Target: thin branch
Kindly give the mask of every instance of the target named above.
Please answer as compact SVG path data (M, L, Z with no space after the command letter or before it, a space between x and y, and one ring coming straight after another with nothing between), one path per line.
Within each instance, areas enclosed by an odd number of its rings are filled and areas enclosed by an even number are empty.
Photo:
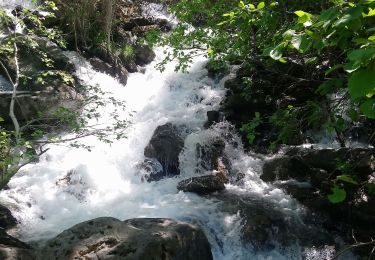
M0 64L5 72L8 78L8 79L10 82L12 86L13 87L15 83L14 84L13 80L10 75L8 70L5 66L1 60L0 63Z
M32 156L32 158L12 169L14 172L18 172L20 169L28 164L29 164L35 161L42 155L47 152L50 148L48 148L44 150L40 150L42 151L36 155Z
M346 252L351 249L363 246L366 246L374 244L375 246L375 240L371 240L370 242L364 242L366 243L360 242L356 243L349 246L338 252L332 259L333 260L338 259L338 257ZM373 247L372 254L374 250L374 249Z

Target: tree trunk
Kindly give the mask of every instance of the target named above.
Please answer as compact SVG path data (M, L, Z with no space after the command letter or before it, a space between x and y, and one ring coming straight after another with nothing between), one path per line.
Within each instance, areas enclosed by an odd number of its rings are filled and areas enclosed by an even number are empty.
M108 53L110 50L111 36L113 17L114 13L114 8L113 8L115 0L105 0L105 21L104 28L105 26L106 41L107 49Z

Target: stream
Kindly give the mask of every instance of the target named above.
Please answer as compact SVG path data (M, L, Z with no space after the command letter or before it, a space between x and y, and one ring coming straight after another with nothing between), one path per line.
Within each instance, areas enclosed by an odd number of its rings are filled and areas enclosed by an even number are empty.
M235 170L244 174L243 182L238 185L228 184L224 193L228 197L245 197L277 208L284 216L304 225L301 215L310 214L292 198L278 188L264 182L260 178L263 161L262 156L245 154L239 137L231 125L224 121L207 130L203 126L207 119L207 111L218 110L226 92L224 83L233 73L219 81L211 79L207 76L206 59L202 56L195 57L188 73L174 73L175 63L168 64L163 74L154 67L163 59L164 48L157 48L155 61L145 67L144 73L130 73L127 86L122 85L113 77L93 70L89 62L74 52L65 52L76 67L78 77L86 84L95 85L112 96L126 103L126 109L120 117L129 119L131 123L127 130L126 139L116 140L110 145L104 143L92 136L83 138L79 142L92 147L91 151L81 148L73 148L68 145L49 145L50 150L40 158L39 162L25 166L10 180L9 189L0 192L0 201L10 208L20 224L15 232L18 238L35 245L42 244L62 231L80 222L101 216L111 216L122 220L141 217L161 217L197 223L203 228L210 242L214 258L218 260L231 259L330 259L333 254L332 248L303 247L296 243L285 248L276 244L268 250L257 250L242 241L242 228L246 220L241 213L241 207L235 212L223 209L226 202L218 196L199 196L192 193L179 192L176 188L178 182L196 174L195 169L197 164L196 145L214 136L223 136L226 142L225 152ZM156 127L169 122L177 125L185 137L184 149L179 158L181 174L174 178L166 178L156 182L143 182L140 173L139 165L145 158L143 153ZM100 121L104 124L111 121L110 112L112 108L109 106L101 111ZM9 8L15 5L17 1L0 1L0 6ZM69 186L63 182L69 172L71 180Z

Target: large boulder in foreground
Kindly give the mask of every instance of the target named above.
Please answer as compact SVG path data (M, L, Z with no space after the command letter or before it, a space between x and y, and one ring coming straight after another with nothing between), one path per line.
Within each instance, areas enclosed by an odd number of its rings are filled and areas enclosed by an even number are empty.
M131 219L123 221L113 218L107 217L103 217L84 222L76 225L69 229L64 231L56 237L48 242L46 246L40 251L39 255L40 259L49 260L82 259L102 259L147 260L151 259L156 260L209 260L213 259L209 243L204 233L198 226L169 219L155 219L149 218Z
M16 219L12 215L9 209L2 205L0 205L0 259L13 260L30 260L35 259L34 252L29 245L9 235L6 230L14 227L17 223Z
M11 236L4 231L6 230L0 229L0 259L11 260L34 260L35 258L34 252L29 245Z
M144 150L144 155L149 158L154 158L158 160L162 165L166 175L177 175L180 173L179 166L179 155L182 150L184 145L184 141L179 134L177 127L170 123L165 124L157 127L149 143Z

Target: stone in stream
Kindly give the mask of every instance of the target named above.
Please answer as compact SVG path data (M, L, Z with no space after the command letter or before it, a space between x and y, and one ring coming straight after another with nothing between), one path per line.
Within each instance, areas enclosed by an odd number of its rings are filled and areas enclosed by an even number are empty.
M245 244L250 244L254 250L267 251L274 249L275 246L288 247L298 244L302 247L308 248L329 245L335 245L334 236L325 231L321 226L322 218L318 215L314 215L306 211L301 211L298 215L292 210L286 210L283 206L259 196L244 194L237 194L226 192L221 192L211 197L220 201L219 210L224 213L235 214L243 220L240 227L242 240Z
M4 229L8 229L13 227L16 226L17 222L17 221L13 216L8 208L0 204L0 228Z
M155 52L151 48L146 45L140 45L142 46L137 46L134 51L136 65L137 64L141 66L142 66L146 65L150 63L154 60L156 56Z
M207 111L207 120L204 125L205 128L209 128L211 126L215 123L219 122L220 118L220 112L218 111Z
M13 260L30 260L35 259L34 253L29 245L13 237L6 232L6 230L12 228L17 224L17 220L13 217L9 209L2 205L0 205L0 259Z
M92 65L94 69L100 72L108 74L114 77L117 77L120 83L124 85L128 84L127 83L128 76L128 72L126 68L120 64L116 64L116 66L114 66L96 57L88 59L91 65Z
M203 175L205 176L194 177L180 181L177 186L177 189L181 191L188 192L192 192L201 195L209 194L214 192L221 191L225 189L224 181L219 176L213 175Z
M83 259L102 259L147 260L151 259L158 260L211 260L213 258L208 240L201 228L195 225L170 219L148 218L131 219L123 221L109 217L102 217L78 224L64 231L56 237L47 242L47 244L39 253L39 259L48 260Z
M171 176L180 174L179 165L179 155L182 150L184 145L184 141L179 134L177 127L171 124L172 123L168 123L157 127L149 143L144 150L144 155L149 158L154 158L160 162L164 169L164 176L173 175Z
M139 168L141 171L142 176L142 180L146 180L149 182L153 181L157 181L161 179L165 176L165 173L162 165L161 164L157 159L153 158L149 159L150 158L146 158L139 166Z
M218 168L218 160L224 160L222 159L224 156L225 142L222 138L218 136L214 136L214 137L208 139L203 142L205 143L198 143L196 147L198 163L198 169L201 169L200 168L205 171L210 171L214 170Z

